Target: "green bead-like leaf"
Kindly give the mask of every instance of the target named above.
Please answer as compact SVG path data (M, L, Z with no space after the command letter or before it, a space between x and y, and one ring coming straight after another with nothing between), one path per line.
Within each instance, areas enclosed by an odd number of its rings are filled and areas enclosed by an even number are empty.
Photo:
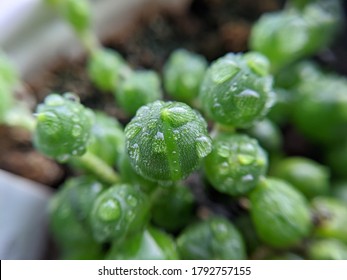
M126 76L130 70L126 64L126 63L119 53L113 50L109 49L102 48L93 52L89 58L87 68L88 74L93 83L101 90L111 92L115 90L119 82L120 76Z
M93 154L110 166L114 167L121 156L124 153L125 137L123 129L117 120L101 112L95 112L95 121L92 127L90 139L87 149L87 151ZM73 168L79 169L83 169L89 171L88 166L85 166L83 161L78 158L72 158L69 162Z
M85 153L88 143L94 118L92 111L91 111L80 104L78 100L74 100L75 96L68 94L61 96L57 94L51 94L45 98L44 103L39 105L37 108L37 125L34 134L34 143L37 149L46 155L63 162L67 160L72 156L79 156Z
M241 134L222 134L213 139L213 148L211 153L204 159L204 167L206 176L209 181L218 191L232 195L241 195L247 193L255 187L260 177L266 174L268 164L267 155L265 151L261 148L256 140Z
M305 195L306 197L311 198L315 196L327 194L329 189L329 172L327 167L321 165L314 161L307 158L297 157L291 157L278 162L277 163L272 174L274 176L282 179L290 183L294 187Z
M264 14L253 27L250 39L251 49L262 53L268 57L275 70L278 69L305 56L313 54L328 45L332 41L338 30L341 23L341 8L338 2L334 0L328 1L323 0L316 3L312 3L307 5L300 10L294 9L286 9L282 11Z
M115 243L112 248L110 253L108 254L107 259L120 260L171 260L178 259L178 256L176 246L172 238L168 235L152 227L144 230L133 235L129 237L120 244L119 243Z
M105 186L93 177L91 176L81 176L79 177L75 177L70 179L65 182L63 188L65 188L67 193L67 198L69 201L73 212L77 220L85 225L89 227L89 218L92 208L94 202L99 195L105 190Z
M184 230L178 238L177 243L181 259L188 259L195 260L199 259L222 260L236 260L245 259L246 257L244 242L240 234L233 224L224 218L218 217L212 217L210 219L191 225Z
M117 120L108 116L101 112L97 112L95 115L95 122L92 128L91 135L91 140L87 150L96 155L101 159L111 166L115 166L116 163L120 156L124 151L125 141L125 137L123 129Z
M166 90L175 100L185 102L191 102L194 98L198 96L199 89L205 73L207 66L207 62L204 57L194 53L188 51L183 49L178 49L171 54L164 66L163 74L164 84Z
M56 3L60 6L62 13L64 17L71 25L77 32L81 32L85 31L90 28L91 20L91 12L89 4L89 1L85 0L64 0L59 2L62 2L60 3Z
M325 197L316 197L312 202L313 212L318 222L316 226L315 231L316 235L320 237L335 238L347 243L347 206L344 202L337 199Z
M192 218L193 214L194 202L194 197L190 189L186 186L179 184L170 187L161 189L152 205L152 221L158 226L164 229L169 231L173 231L178 230L187 225Z
M268 60L260 54L252 53L245 55L229 53L212 63L206 74L200 90L199 97L204 110L211 119L219 123L236 127L246 127L250 126L256 121L265 116L268 111L274 102L274 94L272 90L272 78L268 72Z
M160 86L160 79L157 73L153 71L147 70L143 70L141 71L137 71L130 74L120 84L115 93L117 101L121 107L128 115L133 116L135 115L137 110L142 106L155 101L162 98Z
M156 181L177 181L187 176L197 168L202 158L203 158L211 152L211 140L207 132L207 125L199 113L195 111L186 104L178 102L167 102L157 101L140 108L135 116L125 129L127 151L130 157L130 161L135 170L141 175L149 179Z
M318 143L331 145L338 144L347 139L347 135L346 131L347 125L347 78L330 74L322 74L302 81L296 88L296 99L293 115L293 122L306 137Z
M104 241L119 240L125 237L126 235L139 230L148 222L149 198L136 187L126 184L120 184L113 186L99 196L94 204L90 221L93 232L94 238L99 241Z
M70 180L60 188L59 192L55 195L50 204L50 226L55 240L58 244L63 258L70 259L94 259L101 258L101 245L95 241L90 230L89 226L86 222L90 211L90 207L92 203L103 188L98 182L90 178L82 178L80 179L74 179Z
M311 223L310 211L307 202L302 194L286 182L279 179L269 178L261 181L256 188L250 195L251 207L251 216L257 232L260 238L266 243L274 247L283 248L291 246L296 244L310 233Z

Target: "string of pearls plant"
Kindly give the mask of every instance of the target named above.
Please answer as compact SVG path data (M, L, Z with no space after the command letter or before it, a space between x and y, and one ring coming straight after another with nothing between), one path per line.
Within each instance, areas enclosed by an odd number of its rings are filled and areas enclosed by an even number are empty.
M332 156L346 154L347 124L347 79L336 74L327 73L314 63L302 59L314 54L332 42L343 20L339 1L289 1L283 11L266 14L255 23L250 38L250 51L245 53L229 53L208 64L203 56L181 49L172 53L163 68L162 77L152 70L133 70L116 51L104 48L90 29L91 14L86 1L74 0L46 1L59 12L76 32L88 53L88 73L92 82L101 90L114 94L117 103L131 119L124 129L115 118L85 107L74 93L51 94L36 108L32 126L25 126L32 131L34 145L42 154L66 164L83 175L68 179L57 192L50 206L51 227L62 257L68 259L225 259L272 258L347 259L347 173L340 172L347 157ZM306 137L327 153L325 164L303 157L288 157L283 153L281 127L289 121ZM18 77L0 62L0 121L6 123L9 105L16 102L10 94L12 84ZM223 207L231 206L241 209L223 215L212 206L206 215L197 215L201 202L188 183L194 181L199 183L198 192L222 197ZM163 101L161 80L166 93L172 101ZM336 187L331 186L336 177L339 181Z

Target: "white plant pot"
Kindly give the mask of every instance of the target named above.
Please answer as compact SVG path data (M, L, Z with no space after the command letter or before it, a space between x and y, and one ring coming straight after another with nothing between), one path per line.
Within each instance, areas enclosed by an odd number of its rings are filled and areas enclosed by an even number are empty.
M0 259L39 259L43 258L47 244L48 208L48 202L51 195L52 191L47 187L0 170Z

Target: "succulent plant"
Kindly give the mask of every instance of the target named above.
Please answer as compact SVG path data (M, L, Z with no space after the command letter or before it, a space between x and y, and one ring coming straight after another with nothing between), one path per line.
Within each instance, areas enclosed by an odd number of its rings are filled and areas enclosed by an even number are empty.
M156 101L140 108L135 116L125 128L126 144L131 164L138 173L146 178L157 181L177 181L187 176L197 168L203 158L211 152L211 140L207 132L207 124L198 112L195 111L186 104L178 102L168 102Z
M200 259L217 259L221 260L240 259L245 259L245 251L244 242L240 234L233 224L221 217L212 217L207 220L199 222L191 225L184 230L178 238L177 243L180 255L182 259L191 259L195 260Z
M213 139L213 148L211 153L204 159L204 168L206 176L209 181L218 191L232 195L240 195L245 194L254 189L261 176L264 176L267 170L267 165L268 161L266 152L261 148L256 140L242 134L222 134Z
M68 93L63 96L56 94L52 94L46 97L43 104L39 105L36 112L37 124L34 136L34 143L36 148L43 153L62 162L66 161L72 156L82 155L86 152L90 136L94 117L93 112L80 104L78 98L74 95Z
M312 225L309 205L303 195L296 190L289 184L282 180L273 178L268 178L261 181L255 189L250 195L251 209L251 216L258 234L261 239L268 244L274 247L285 248L296 244L309 235Z
M218 123L234 127L241 128L248 127L266 115L274 102L274 95L272 87L272 79L269 73L269 62L265 56L256 53L238 54L229 53L213 62L208 69L201 86L199 97L203 109L207 116Z

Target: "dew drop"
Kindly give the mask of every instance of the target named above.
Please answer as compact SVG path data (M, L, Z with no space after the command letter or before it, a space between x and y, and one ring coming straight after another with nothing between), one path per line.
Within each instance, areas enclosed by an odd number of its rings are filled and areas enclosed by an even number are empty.
M230 91L232 92L236 92L238 89L238 87L236 83L233 83L230 87Z
M131 139L133 139L137 134L141 132L143 128L141 128L143 127L137 124L130 124L125 130L125 134L126 138Z
M223 58L218 60L211 66L211 75L213 82L214 82L218 84L222 83L235 76L240 70L239 66L233 61L231 60L227 60Z
M98 217L102 220L106 222L114 221L118 219L120 217L121 213L121 208L119 202L115 199L111 198L107 198L109 199L104 200L99 206L97 211Z
M72 129L72 136L75 137L79 137L82 133L82 127L79 125L74 125Z
M218 241L222 241L228 238L229 238L228 229L226 225L222 223L213 223L211 226L212 231L214 236Z
M51 106L60 106L64 104L65 102L65 100L61 96L54 94L53 94L46 97L45 102L46 105Z
M135 144L131 145L128 150L129 152L129 157L134 160L137 161L139 160L139 146L136 142Z
M158 131L156 135L155 134L155 139L160 140L164 140L164 134L163 133Z
M132 220L134 217L134 213L131 209L130 212L129 210L126 216L126 219L128 222Z
M130 195L126 198L127 203L131 206L134 207L136 207L138 203L138 201L134 196Z
M207 156L212 150L212 145L211 140L209 137L205 136L201 136L196 139L196 150L199 158L203 158Z
M221 145L217 148L217 152L220 157L227 158L230 156L230 147L227 145Z
M223 162L219 167L219 171L220 175L227 175L230 171L229 165L228 162Z
M238 155L237 156L238 162L242 165L249 165L254 162L254 157L249 155L244 154L240 154Z
M260 97L259 93L253 90L249 89L246 89L244 90L236 96L238 96L240 98L255 99L259 99Z
M63 163L67 161L68 159L69 161L70 155L68 154L62 154L64 155L60 155L57 157L57 161Z
M227 192L232 188L234 188L235 183L233 179L230 177L224 177L226 178L222 178L222 180L219 185L221 191Z
M156 153L165 153L167 149L165 142L162 139L158 140L158 139L153 141L153 151Z
M79 117L76 115L75 114L72 118L72 121L76 123L80 121Z
M252 174L248 174L244 176L240 179L244 182L250 182L254 180L254 176Z

